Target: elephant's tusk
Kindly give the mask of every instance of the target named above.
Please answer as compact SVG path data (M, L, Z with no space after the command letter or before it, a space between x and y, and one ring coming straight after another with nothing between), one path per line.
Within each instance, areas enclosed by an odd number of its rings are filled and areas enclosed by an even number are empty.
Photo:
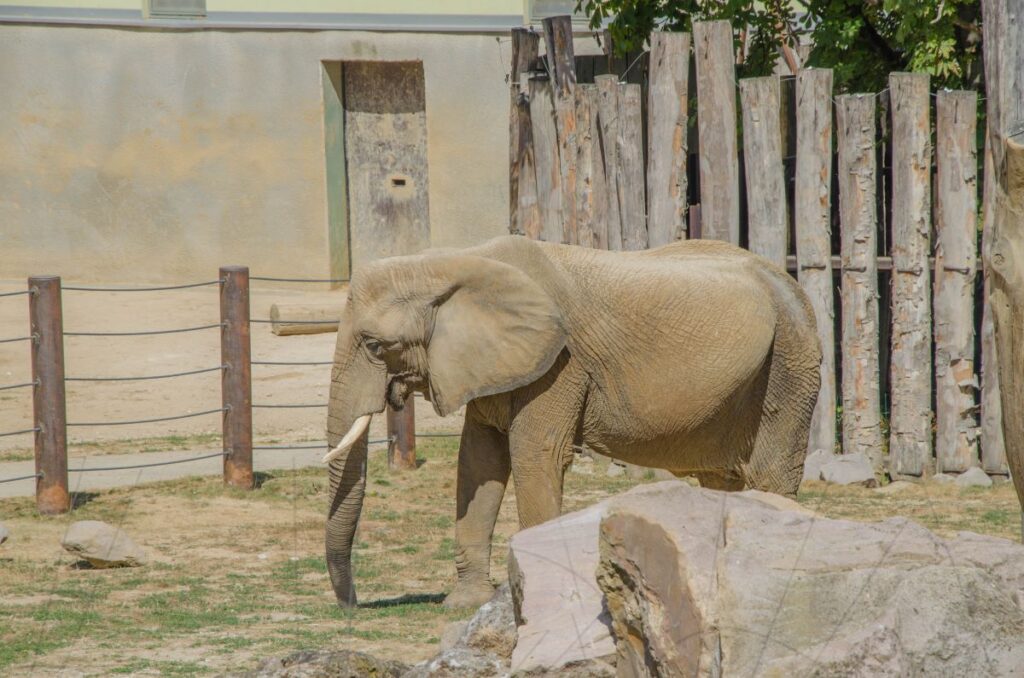
M348 450L348 448L358 440L363 434L369 426L372 416L371 414L365 414L358 418L336 447L329 451L322 459L323 463L328 463L332 461Z

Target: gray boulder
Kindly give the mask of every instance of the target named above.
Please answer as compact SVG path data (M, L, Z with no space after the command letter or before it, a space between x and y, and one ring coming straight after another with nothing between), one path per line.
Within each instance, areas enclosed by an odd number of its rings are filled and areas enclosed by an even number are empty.
M10 533L7 527L0 522L0 544L5 543L10 537Z
M870 460L862 453L853 453L836 456L823 464L820 469L820 479L833 484L844 485L859 484L868 487L875 487L877 483Z
M940 484L944 484L955 483L956 477L950 474L943 473L939 473L934 475L931 479L933 483Z
M247 674L235 674L255 678L398 678L408 668L402 663L378 659L368 654L352 651L299 651L285 657L264 660L256 670Z
M994 484L986 472L979 467L971 467L966 471L958 475L954 481L957 486L962 487L990 487Z
M74 555L87 561L95 568L128 567L146 564L146 555L143 549L134 542L121 530L102 521L76 521L67 530L62 540L62 547Z
M832 452L821 449L818 449L808 454L805 459L802 480L821 480L821 470L822 466L837 457Z
M1024 662L1024 614L1014 598L1024 582L1024 547L1005 540L964 533L948 541L903 518L869 524L827 519L775 508L751 498L667 482L642 495L624 495L613 502L601 524L598 581L605 594L617 645L619 675L756 676L806 675L811 676L1019 676Z

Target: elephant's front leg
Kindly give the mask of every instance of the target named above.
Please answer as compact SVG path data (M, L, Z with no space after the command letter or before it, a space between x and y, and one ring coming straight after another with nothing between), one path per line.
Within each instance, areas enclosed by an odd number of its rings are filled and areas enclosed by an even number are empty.
M458 578L455 588L445 599L446 607L478 607L490 599L494 590L489 574L491 543L494 528L510 472L508 439L506 435L478 421L471 405L467 413L461 440L458 463L456 541L455 557Z

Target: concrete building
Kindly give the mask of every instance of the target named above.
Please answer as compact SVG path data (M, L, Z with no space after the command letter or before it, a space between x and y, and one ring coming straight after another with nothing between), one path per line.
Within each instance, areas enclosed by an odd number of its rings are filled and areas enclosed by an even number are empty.
M70 280L176 281L209 279L221 264L247 264L259 275L343 278L367 259L434 246L464 246L507 232L509 29L538 21L543 13L567 13L574 0L133 0L20 0L18 4L0 4L0 279L56 273Z

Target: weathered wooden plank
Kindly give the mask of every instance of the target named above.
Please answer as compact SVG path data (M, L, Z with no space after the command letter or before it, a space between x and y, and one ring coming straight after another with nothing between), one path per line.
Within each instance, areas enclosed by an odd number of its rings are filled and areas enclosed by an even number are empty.
M606 216L608 204L606 194L608 190L605 180L600 140L600 128L598 120L598 93L596 85L577 85L575 94L576 100L576 117L578 128L577 188L576 192L579 245L607 250L607 221Z
M552 88L558 148L560 183L562 194L562 242L575 245L578 241L578 230L575 193L576 188L577 134L575 97L576 77L571 18L567 14L543 19L543 25L547 56L552 76Z
M614 75L596 76L595 81L598 91L598 120L600 131L600 144L605 174L607 205L606 211L607 231L607 249L617 251L622 249L622 239L621 216L618 195L618 158L617 153L619 129L618 113L619 85L618 78Z
M743 136L747 198L749 249L781 267L785 266L787 250L788 220L780 122L780 89L777 75L740 80L743 124Z
M990 279L986 272L983 282L981 337L981 357L980 434L982 467L987 473L1007 475L1009 471L1002 426L1002 405L1000 399L999 374L990 297ZM989 261L994 215L995 178L990 149L990 137L986 134L983 185L983 198L982 263Z
M932 471L932 409L931 405L932 355L929 252L931 228L931 165L929 75L919 73L892 73L889 78L892 118L892 255L894 264L892 278L892 342L890 366L891 409L890 422L890 468L895 475L923 476Z
M833 287L833 267L831 255L831 226L832 136L833 131L832 94L832 70L800 70L796 79L796 176L794 197L796 260L799 282L808 296L816 317L818 335L821 339L822 359L820 368L821 382L817 403L813 414L808 446L809 453L819 449L832 452L836 439L836 398Z
M936 113L936 183L935 200L936 244L934 309L936 404L936 467L938 472L961 472L979 464L975 394L979 384L975 368L974 293L976 266L977 155L975 138L977 109L977 93L965 91L940 91L937 96Z
M986 215L992 214L989 232L982 235L989 240L986 264L998 367L1003 434L1008 465L1019 499L1024 503L1024 360L1024 258L1021 254L1024 250L1024 149L1019 135L1024 126L1024 25L1021 19L1022 9L1020 1L982 0L984 26L988 137L992 163L995 190L985 194L992 201L985 205Z
M619 84L618 117L619 122L617 142L617 186L622 234L622 249L627 250L645 250L648 245L645 214L644 166L643 159L641 86L637 84Z
M536 164L530 108L529 85L524 74L522 90L517 96L515 105L520 109L517 114L517 121L520 126L516 139L517 147L517 159L510 171L516 175L516 189L515 193L517 204L510 223L510 233L524 235L533 239L539 239L541 231L541 220L538 202Z
M739 166L737 152L735 84L732 30L728 21L693 22L694 45L697 79L701 215L704 238L723 240L735 244L739 244Z
M690 35L686 33L659 32L651 33L648 104L647 202L648 208L648 241L652 248L687 237L687 126Z
M509 130L510 134L510 188L509 199L510 215L509 228L511 233L523 234L527 231L519 214L520 200L520 183L534 182L532 187L524 187L527 192L536 193L536 177L529 172L523 172L522 167L529 145L522 137L529 128L528 81L524 76L532 69L538 57L539 43L539 35L527 28L512 28L511 35L510 108Z
M840 192L840 215L842 271L842 399L843 403L842 436L844 453L864 453L878 471L882 465L882 438L880 425L876 237L877 219L876 211L875 100L874 95L843 95L836 99L838 158L838 181Z
M551 85L547 81L531 80L529 89L530 116L533 140L538 212L540 225L539 239L550 242L562 242L562 193L560 175L559 153L556 130L554 104Z

